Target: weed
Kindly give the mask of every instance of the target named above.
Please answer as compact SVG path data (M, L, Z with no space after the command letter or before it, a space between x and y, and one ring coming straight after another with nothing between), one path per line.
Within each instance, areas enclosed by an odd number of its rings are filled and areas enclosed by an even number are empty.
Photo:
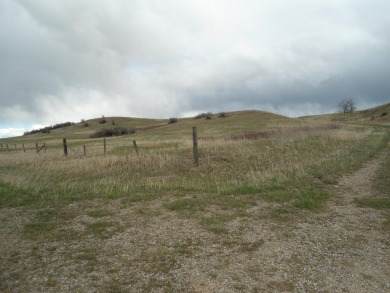
M169 210L176 211L200 211L204 209L205 205L202 201L198 199L189 198L186 198L182 199L178 199L171 202L166 205Z
M106 217L107 216L113 215L113 212L108 210L102 209L97 209L93 210L87 211L87 215L94 218Z
M327 191L323 190L313 189L308 189L300 192L299 197L295 202L294 205L296 207L305 209L310 210L318 210L323 208L326 200L330 195Z
M33 223L28 223L24 225L23 230L24 235L29 239L36 240L50 233L55 230L56 226L56 224L52 222L31 222Z
M160 216L162 213L162 211L157 209L153 209L148 207L142 206L143 207L138 207L136 210L137 214L141 215L142 216L149 217L153 217Z
M242 242L240 245L240 250L243 252L253 252L257 250L264 244L264 240L262 239L259 240L254 242Z
M107 239L118 233L119 233L123 232L124 228L117 222L111 221L97 221L99 222L90 223L86 224L86 231L90 234L94 235L96 237L103 239Z
M367 207L377 209L390 209L390 198L363 198L359 199L355 199L354 202L360 207Z

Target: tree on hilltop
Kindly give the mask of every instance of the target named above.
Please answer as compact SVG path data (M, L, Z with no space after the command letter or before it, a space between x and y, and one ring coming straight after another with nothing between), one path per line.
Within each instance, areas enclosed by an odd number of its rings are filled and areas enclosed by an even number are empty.
M356 110L355 102L350 98L342 100L339 104L339 106L341 110L344 114L348 113L352 113L355 109Z

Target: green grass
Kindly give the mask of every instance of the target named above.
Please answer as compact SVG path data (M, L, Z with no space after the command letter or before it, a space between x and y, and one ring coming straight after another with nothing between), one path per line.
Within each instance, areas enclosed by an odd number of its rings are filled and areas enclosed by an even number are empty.
M45 239L51 239L60 241L63 240L75 240L81 234L77 231L68 228L64 228L76 215L74 211L64 209L60 206L56 206L52 208L47 208L37 211L31 222L27 223L23 226L23 235L28 239L34 240Z
M97 209L88 211L87 212L86 214L91 217L96 218L104 217L113 215L114 213L114 212L104 209Z
M295 207L308 210L319 210L323 208L327 199L328 199L330 195L327 191L323 190L313 189L308 189L300 192L297 199L294 204Z
M377 209L390 209L390 198L365 198L361 199L355 199L354 202L360 207L367 207Z

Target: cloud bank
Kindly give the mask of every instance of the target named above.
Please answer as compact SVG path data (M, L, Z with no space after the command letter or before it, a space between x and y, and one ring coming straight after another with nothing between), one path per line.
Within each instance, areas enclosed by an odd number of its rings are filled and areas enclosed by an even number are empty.
M57 1L29 0L0 0L0 128L18 123L55 123L104 116L168 117L203 111L215 112L248 109L259 109L295 116L336 111L338 102L347 97L355 100L359 109L390 101L390 19L387 14L390 9L390 2L386 0L329 0L325 1L295 0L266 1L260 0L222 1L169 0L165 1L140 0L96 1L79 0Z

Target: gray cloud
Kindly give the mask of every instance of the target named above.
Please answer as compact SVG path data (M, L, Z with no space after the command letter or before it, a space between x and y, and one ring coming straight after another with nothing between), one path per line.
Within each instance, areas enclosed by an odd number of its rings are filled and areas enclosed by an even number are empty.
M346 0L316 1L304 0L258 1L250 0L225 2L221 0L205 1L103 1L71 0L67 1L19 0L0 0L0 128L11 128L13 124L52 123L106 115L117 115L151 117L167 117L195 111L224 111L244 109L262 109L294 116L335 111L340 100L346 97L354 98L360 108L390 101L390 90L388 81L390 58L390 20L386 14L390 9L390 2L385 0Z

